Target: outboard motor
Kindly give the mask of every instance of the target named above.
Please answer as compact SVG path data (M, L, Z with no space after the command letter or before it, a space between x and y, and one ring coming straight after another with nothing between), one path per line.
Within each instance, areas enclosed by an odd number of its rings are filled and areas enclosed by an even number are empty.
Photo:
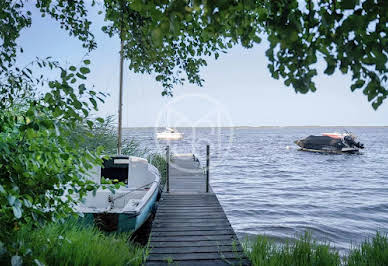
M350 136L351 135L346 135L344 138L345 143L350 147L356 147L362 149L364 148L364 144L363 144L359 142L355 142L354 137Z
M364 149L364 144L360 143L361 142L357 142L356 141L355 146L361 149Z

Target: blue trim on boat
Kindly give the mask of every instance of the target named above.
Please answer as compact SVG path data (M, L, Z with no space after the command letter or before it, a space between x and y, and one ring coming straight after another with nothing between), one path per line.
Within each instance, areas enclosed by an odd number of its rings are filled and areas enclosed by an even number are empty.
M137 230L148 218L151 214L157 198L158 192L158 188L156 188L152 196L149 200L141 210L140 214L136 217L136 223L135 230Z

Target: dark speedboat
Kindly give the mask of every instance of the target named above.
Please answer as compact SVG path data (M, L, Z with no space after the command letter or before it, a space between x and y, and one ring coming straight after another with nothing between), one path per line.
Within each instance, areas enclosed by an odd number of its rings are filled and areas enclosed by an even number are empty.
M312 135L304 139L298 140L294 142L302 149L299 150L315 152L332 153L358 153L360 149L364 149L364 145L361 143L356 141L356 137L349 133L340 134L338 133L324 133L320 136L314 136Z

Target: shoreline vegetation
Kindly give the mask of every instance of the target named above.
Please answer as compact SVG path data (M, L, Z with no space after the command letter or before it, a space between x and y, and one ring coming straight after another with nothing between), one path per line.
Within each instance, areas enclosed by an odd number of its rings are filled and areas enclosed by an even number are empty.
M357 246L352 247L347 254L341 257L338 251L328 243L319 243L312 239L310 233L306 232L300 236L296 241L288 241L284 244L278 244L264 236L259 235L253 243L243 245L247 255L255 266L295 265L302 266L307 265L322 265L333 266L348 265L346 266L388 265L388 235L377 232L376 235Z
M23 241L25 252L34 254L34 261L24 261L28 265L130 265L143 265L150 251L148 245L142 246L131 241L131 233L103 233L93 226L85 226L72 219L63 223L55 223L49 224L37 230L25 226L18 231L17 241ZM328 243L319 243L312 239L310 233L306 232L297 239L283 244L279 244L265 236L259 235L255 241L244 243L243 247L246 254L254 266L273 266L290 265L307 266L314 265L337 266L344 265L351 266L388 265L388 236L377 232L373 238L366 240L361 244L352 248L347 254L341 257L336 249Z

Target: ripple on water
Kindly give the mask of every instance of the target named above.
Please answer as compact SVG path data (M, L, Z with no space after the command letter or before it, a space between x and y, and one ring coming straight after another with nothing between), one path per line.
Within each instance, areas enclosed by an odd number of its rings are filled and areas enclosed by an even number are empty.
M342 131L342 128L247 128L235 130L231 145L229 143L230 128L221 132L223 143L215 145L219 137L207 128L196 129L196 140L206 139L211 145L211 183L235 230L242 237L246 236L251 237L258 234L264 234L280 242L291 239L307 230L311 231L315 239L329 241L341 251L346 251L352 243L355 244L374 234L377 230L388 231L388 174L388 128L350 128L366 146L362 155L330 155L297 151L292 141L313 134L319 134L325 131ZM192 129L180 129L185 135L185 139L172 147L175 152L195 152L204 166L205 155L204 141L192 141ZM142 140L148 149L156 149L153 129L130 129L123 132L128 136Z

